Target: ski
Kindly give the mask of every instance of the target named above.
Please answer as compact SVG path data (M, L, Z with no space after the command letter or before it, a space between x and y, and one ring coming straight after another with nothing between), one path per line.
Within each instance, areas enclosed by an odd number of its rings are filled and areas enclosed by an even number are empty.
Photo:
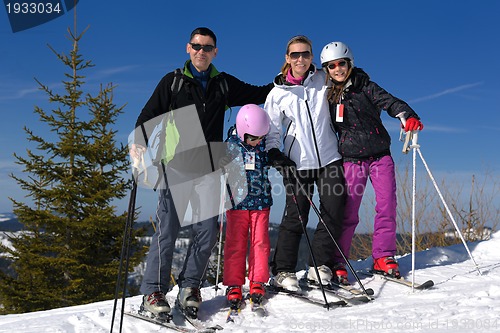
M412 281L406 279L402 277L400 278L396 278L392 276L379 273L372 271L360 271L358 272L366 276L377 276L387 281L393 282L408 287L413 287L418 290L425 290L430 288L434 286L434 282L432 280L428 280L422 283L416 283L413 285Z
M263 302L255 302L250 298L251 311L260 317L266 317L268 314L266 307L261 303Z
M171 322L158 319L159 318L154 318L139 314L140 313L132 312L127 312L127 311L123 313L134 318L143 320L178 332L191 333L203 332L198 330L189 328L184 326L178 326ZM213 330L209 330L211 331L205 331L205 332L209 333L216 332Z
M361 289L349 284L350 285L341 284L334 281L330 282L329 287L337 289L342 289L354 295L365 295L366 290L366 295L371 296L375 295L374 294L374 290L370 288L366 288L365 287L365 291L364 291Z
M344 301L350 305L355 305L370 302L372 298L364 294L354 294L349 296L339 293L337 288L330 284L326 285L322 285L325 292L338 298ZM315 282L309 281L304 278L299 280L299 284L303 290L321 290L321 287Z
M267 289L268 293L287 295L287 296L299 299L310 304L321 306L327 308L333 308L347 306L347 302L342 299L336 301L328 302L328 306L323 300L317 298L311 297L307 295L301 291L292 291L285 289L277 287L272 286L268 286Z
M230 323L230 322L234 323L237 321L241 321L238 319L241 319L241 309L239 308L230 308L228 311L226 319L226 323Z
M244 298L245 300L249 300L251 312L260 317L266 317L268 314L267 310L264 304L265 299L263 295L259 295L257 294L253 296L249 293L248 292Z
M243 306L245 305L243 301L240 302L235 304L230 304L230 307L228 311L226 319L226 323L233 322L231 323L241 322L242 318L241 311Z
M194 328L196 332L203 332L207 333L211 332L215 332L218 330L223 330L223 326L217 325L206 327L202 324L201 324L197 318L193 318L191 313L186 312L180 305L177 299L176 301L176 308L181 315L183 316L184 320L188 322Z

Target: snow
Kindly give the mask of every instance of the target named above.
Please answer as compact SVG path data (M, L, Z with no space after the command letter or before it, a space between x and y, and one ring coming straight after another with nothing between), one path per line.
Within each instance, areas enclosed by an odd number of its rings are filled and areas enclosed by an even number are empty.
M0 223L3 222L8 221L14 218L14 214L12 213L0 213Z
M0 244L8 248L13 249L12 243L11 242L9 238L15 235L15 233L7 232L0 232ZM0 257L7 256L9 255L6 253L0 252Z
M200 309L200 319L207 325L219 324L225 328L222 332L365 332L373 331L392 332L500 332L500 232L495 232L490 240L468 244L472 254L482 274L480 275L462 244L444 248L433 248L416 254L415 281L422 282L431 279L436 283L432 289L412 292L411 288L384 281L378 277L361 277L364 286L375 290L375 300L370 303L328 310L284 295L271 295L267 305L269 316L263 318L255 316L248 307L242 310L242 319L236 323L225 323L227 308L223 291L219 290L217 295L212 287L203 288L202 293L204 301ZM0 316L0 332L110 332L114 300L98 303L31 313ZM165 328L126 316L123 320L123 332L170 332ZM411 280L411 254L398 258L402 273ZM126 310L137 310L141 302L141 296L126 298ZM357 269L370 268L371 259L351 263ZM120 299L113 331L119 333ZM167 295L172 304L178 290L175 288ZM314 297L321 298L319 291L313 291Z

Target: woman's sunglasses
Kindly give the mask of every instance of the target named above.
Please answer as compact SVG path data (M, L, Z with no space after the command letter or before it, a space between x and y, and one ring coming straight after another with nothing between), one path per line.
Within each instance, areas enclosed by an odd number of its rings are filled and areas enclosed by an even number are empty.
M342 60L340 61L326 65L324 66L327 67L329 69L335 69L337 67L343 67L347 65L347 61L346 60Z
M293 52L289 53L289 57L294 60L296 60L300 58L301 56L305 59L307 59L311 58L311 52L309 51L304 51L302 52Z

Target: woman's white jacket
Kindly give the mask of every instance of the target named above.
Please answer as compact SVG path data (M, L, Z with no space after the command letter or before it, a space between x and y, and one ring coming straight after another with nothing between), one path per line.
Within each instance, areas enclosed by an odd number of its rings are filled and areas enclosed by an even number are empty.
M327 98L328 87L325 83L325 73L317 70L313 64L303 85L291 85L285 82L281 74L276 77L274 82L275 86L268 95L264 107L271 120L270 131L266 139L266 150L277 148L283 151L283 153L296 163L298 170L318 169L342 158L338 151L338 141L331 120Z

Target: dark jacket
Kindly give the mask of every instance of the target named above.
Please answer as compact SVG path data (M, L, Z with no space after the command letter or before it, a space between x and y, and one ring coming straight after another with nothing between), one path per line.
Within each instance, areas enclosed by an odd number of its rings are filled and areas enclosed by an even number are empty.
M137 119L136 128L148 121L167 112L172 109L176 109L195 104L197 109L202 128L207 142L215 141L222 142L223 138L224 117L226 106L240 106L251 103L256 104L260 104L264 103L267 95L274 86L272 83L265 86L257 86L248 84L227 73L222 72L218 72L213 63L210 67L210 78L207 84L206 93L204 94L201 84L193 76L189 70L189 65L190 61L186 61L183 71L183 84L175 99L174 105L171 105L171 88L174 77L174 72L170 72L163 77L159 83ZM227 97L223 95L218 82L223 76L226 80L228 88Z
M231 209L242 210L261 210L271 207L273 203L271 192L271 185L268 175L269 168L268 163L268 155L265 149L265 137L255 147L246 144L238 137L234 125L229 131L229 136L227 140L228 155L232 157L232 163L226 166L226 170L229 176L228 181L231 199L235 206ZM248 153L255 153L255 170L245 170L245 155Z
M265 102L267 95L273 87L272 83L265 86L257 86L248 84L227 73L217 71L213 63L209 68L210 73L205 91L199 81L195 79L190 71L190 59L185 63L182 73L182 84L173 98L172 93L175 71L165 75L159 83L137 119L135 135L135 143L146 147L146 141L141 130L141 124L150 145L156 138L154 132L158 127L165 128L165 122L158 126L168 111L175 110L171 114L175 120L175 125L179 133L179 141L175 149L175 156L169 163L169 167L201 176L217 169L218 160L224 153L223 144L210 144L223 142L224 119L226 107L239 106L247 104L261 104ZM192 105L196 107L197 119L188 111L193 109L183 108ZM162 152L165 146L165 140L160 142L158 152ZM221 80L225 81L224 85L228 88L226 94L222 88ZM163 157L160 153L153 157L156 162ZM166 137L161 131L157 136L161 140Z
M350 82L347 83L342 96L341 102L344 106L343 122L336 122L336 104L330 101L330 108L332 120L335 128L339 135L339 151L342 155L345 161L355 162L372 158L379 158L386 155L390 155L390 149L391 139L389 134L383 125L381 117L381 111L386 110L389 115L394 118L402 112L406 112L405 117L408 118L412 117L420 119L407 103L393 96L374 82L370 80L368 75L361 69L355 67L350 77Z

